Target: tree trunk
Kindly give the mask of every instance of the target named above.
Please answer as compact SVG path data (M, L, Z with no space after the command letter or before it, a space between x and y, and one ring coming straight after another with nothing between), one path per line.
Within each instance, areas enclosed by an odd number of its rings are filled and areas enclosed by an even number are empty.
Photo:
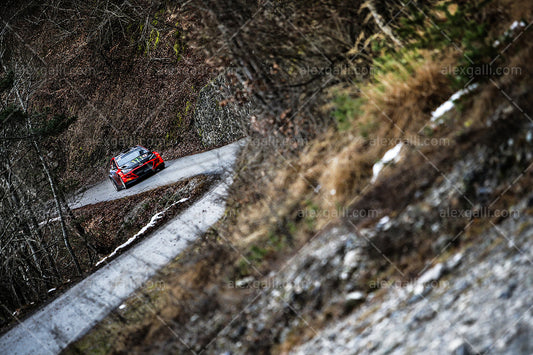
M53 197L59 217L62 233L64 243L67 249L69 254L75 265L78 275L82 275L82 270L80 266L79 262L71 246L62 210L61 205L55 185L52 176L36 140L32 138L32 143L36 151L46 175L48 180ZM31 132L31 124L28 118L28 125Z
M49 250L43 245L43 237L36 219L34 212L30 208L30 220L32 229L37 236L38 245L40 249L44 252L46 259L51 268L53 272L55 277L59 280L61 279L57 266L51 255Z
M63 191L58 191L59 196L67 215L75 229L78 235L82 238L87 249L88 254L91 265L93 265L95 261L94 255L97 255L97 252L95 248L89 241L88 235L83 227L76 218L74 214L68 204L62 192Z

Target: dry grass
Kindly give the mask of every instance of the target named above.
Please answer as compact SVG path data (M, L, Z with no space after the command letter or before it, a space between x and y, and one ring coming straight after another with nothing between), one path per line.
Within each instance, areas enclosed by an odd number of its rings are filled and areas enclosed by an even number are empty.
M493 134L486 126L487 118L486 112L494 112L498 106L509 104L494 85L484 85L476 95L476 100L466 100L459 111L452 112L448 123L430 130L431 137L447 139L451 147L430 146L422 147L411 147L402 152L403 160L398 169L385 168L375 184L370 183L373 164L397 143L371 144L383 137L394 143L399 139L409 142L426 137L427 130L420 131L428 123L432 111L449 98L453 92L448 77L441 71L445 67L452 67L458 58L456 53L450 51L439 55L427 52L419 53L411 70L403 69L395 63L398 72L385 72L376 76L375 81L360 88L362 102L360 113L350 118L351 126L348 130L342 131L331 129L319 137L295 158L281 158L282 163L276 167L273 177L263 190L261 198L241 209L234 222L236 227L229 228L227 232L244 253L252 246L263 247L270 235L288 223L294 223L297 227L292 236L294 248L301 245L324 226L342 216L335 212L344 206L354 209L366 208L389 213L405 205L416 191L440 176L439 171L429 164L426 158L443 171L466 150L471 149L471 141L494 141ZM521 45L514 51L509 65L520 66L526 73L531 52L531 47ZM424 264L425 258L414 255L397 261L409 272ZM318 211L311 227L295 217L300 210L309 211L310 206ZM495 81L503 88L511 88L517 78L501 77ZM413 241L413 246L422 250L428 249L428 245ZM528 88L522 87L517 95L523 94ZM363 133L361 127L373 127ZM414 267L407 267L410 261ZM460 144L455 146L456 138Z
M349 202L364 189L372 175L372 165L388 150L395 145L385 143L400 139L411 140L426 123L430 116L430 112L449 97L452 92L447 78L442 72L442 67L453 63L455 57L451 52L434 58L430 53L425 53L410 75L405 68L400 76L408 76L402 81L396 72L390 72L377 76L377 84L369 84L362 88L360 96L364 101L361 108L362 114L356 117L350 117L352 129L341 132L332 129L317 139L312 145L277 175L267 195L276 200L277 192L283 189L290 193L284 200L290 200L292 196L302 196L311 192L320 185L319 199L326 202L325 208L335 208L336 204ZM361 132L361 127L374 127L369 131ZM386 142L382 144L384 137Z
M436 55L428 52L420 54L410 70L403 70L398 63L393 63L403 73L387 72L377 76L375 81L361 88L361 113L349 118L352 127L344 131L330 129L319 137L295 158L278 156L275 152L270 152L277 164L266 176L261 193L255 200L249 198L251 193L239 195L248 202L233 201L229 204L238 205L238 210L232 224L223 233L249 258L259 258L256 267L266 273L289 250L296 250L326 225L343 217L341 208L352 206L357 199L370 196L367 192L375 190L380 196L376 201L382 201L384 195L391 196L378 186L377 191L370 182L373 164L395 145L387 143L396 139L411 140L428 121L433 110L450 96L452 92L448 79L442 72L442 66L453 64L456 59L452 52ZM408 150L402 154L412 162L400 179L396 178L397 184L405 184L412 180L413 166L420 166L423 172L426 167L421 157ZM272 236L281 238L287 235L288 241L286 247L281 250L271 248ZM260 248L264 253L258 256L251 253L252 248ZM412 189L406 189L399 187L399 191L410 193ZM362 133L361 127L374 127ZM382 179L387 179L388 173L385 168ZM245 274L254 271L247 268Z

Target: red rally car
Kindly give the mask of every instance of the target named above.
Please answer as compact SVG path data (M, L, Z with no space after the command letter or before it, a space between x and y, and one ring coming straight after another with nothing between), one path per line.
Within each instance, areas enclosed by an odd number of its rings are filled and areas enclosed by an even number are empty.
M139 180L143 177L156 172L164 168L165 164L159 153L147 149L138 145L127 150L112 158L110 164L109 178L117 191L127 188L135 182Z

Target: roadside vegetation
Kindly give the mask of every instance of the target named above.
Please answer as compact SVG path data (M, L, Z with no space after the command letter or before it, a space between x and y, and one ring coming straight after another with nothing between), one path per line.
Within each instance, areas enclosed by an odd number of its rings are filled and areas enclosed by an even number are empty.
M69 85L55 88L54 109L72 103L64 111L78 118L61 138L68 150L68 172L57 179L68 187L78 164L91 166L112 151L112 144L91 144L87 129L99 137L122 138L122 132L148 132L144 138L180 139L173 145L165 141L159 144L175 156L200 149L199 138L189 131L191 110L197 90L220 69L236 90L219 105L253 103L247 143L238 160L225 218L117 310L64 353L158 353L215 352L237 347L241 353L286 353L315 336L320 329L356 310L360 303L338 301L347 291L382 299L387 290L374 286L384 282L410 282L434 263L463 248L477 244L488 226L498 226L505 217L442 218L425 195L442 187L447 195L438 207L450 210L480 210L489 200L491 209L505 211L526 194L531 183L530 139L525 133L530 126L533 99L531 91L533 5L527 1L376 1L230 1L208 0L200 2L176 1L144 9L115 5L112 17L106 9L113 2L96 2L104 17L88 16L102 26L88 36L87 48L97 48L90 64L113 79L99 84L96 77L80 91L95 100L109 122L91 120L90 105L79 102ZM350 231L360 243L364 266L341 279L342 269L331 269L318 254L297 264L309 245L327 249L328 237L341 229ZM303 274L317 265L325 267L313 275L321 287L273 296L275 290L251 284L284 276L292 266ZM157 110L153 121L143 122L144 108L155 109L179 83L179 98ZM467 156L492 157L478 162L475 170L463 176L457 165ZM450 235L445 255L435 248L435 225L441 235ZM196 65L210 73L200 77L186 72ZM136 92L140 82L149 82L146 94ZM171 80L159 73L178 68ZM77 6L81 18L87 18L87 8ZM447 176L452 173L461 176L452 185ZM384 157L396 147L398 152L391 160ZM341 256L350 245L348 241L339 248ZM121 77L133 67L134 76ZM6 69L3 80L8 83L11 77ZM132 91L123 97L119 87ZM173 61L159 61L162 53ZM135 104L121 105L135 96ZM86 57L73 55L74 63ZM84 227L93 230L89 220Z
M192 106L200 89L216 76L217 71L203 59L202 54L189 48L183 36L188 20L184 18L177 18L173 7L160 2L140 1L127 2L99 1L88 3L81 1L8 1L1 4L2 30L0 34L0 152L2 156L0 174L0 245L0 327L15 320L15 316L30 305L38 305L49 298L48 290L56 288L91 271L97 257L116 245L138 226L135 218L127 227L117 222L110 228L110 220L101 217L97 206L81 215L69 208L67 201L71 195L106 178L110 157L129 147L140 144L160 152L166 160L205 150L200 137L192 125ZM146 213L166 202L162 200L156 203L150 200ZM121 217L118 212L107 217Z
M0 329L4 330L15 319L22 319L44 303L52 300L75 283L94 271L99 267L108 263L115 257L126 251L150 233L183 211L210 189L217 176L208 176L200 175L168 186L162 187L136 195L86 206L73 210L67 221L71 247L74 252L70 256L57 237L60 221L56 216L40 222L41 237L38 252L48 252L52 263L56 269L59 277L53 279L49 269L42 268L43 275L34 275L33 281L20 279L18 274L7 268L3 272L3 286L9 285L8 278L18 292L14 294L5 293L1 297L5 313L1 317ZM17 265L26 266L27 259L24 254L25 249L20 249L13 255L3 261ZM81 269L81 274L71 266L73 256ZM30 242L21 238L16 242L29 244ZM80 230L84 233L83 238L75 232ZM21 245L12 242L12 247ZM136 235L135 241L129 240Z
M353 311L358 305L332 302L346 286L342 281L319 280L327 285L312 295L294 293L281 309L261 310L274 293L270 288L246 286L255 282L270 281L289 267L313 240L342 227L354 232L360 240L385 217L396 218L408 209L427 222L418 226L414 221L378 235L364 248L366 267L357 273L356 290L382 297L384 293L373 285L383 282L407 282L418 276L436 256L442 259L463 247L475 245L486 228L501 223L505 218L443 219L421 199L430 188L447 183L447 175L466 154L488 150L493 159L482 164L456 188L465 193L442 202L442 208L479 210L488 199L492 209L505 211L522 197L531 181L530 158L524 158L530 144L522 133L529 124L527 112L531 112L531 37L532 5L525 1L449 1L411 2L405 7L399 2L313 2L313 7L302 1L229 5L213 0L206 7L184 6L180 11L197 19L190 30L190 38L202 38L196 44L211 60L241 68L231 75L246 89L231 98L254 97L260 112L251 118L250 140L238 163L226 217L206 236L153 280L166 286L156 291L156 302L150 296L139 302L142 289L127 302L139 305L125 314L117 311L66 352L75 354L78 350L117 354L122 351L157 352L215 351L240 346L238 352L284 353L316 335L315 331ZM431 222L439 226L439 234L455 235L445 256L435 249ZM399 143L403 144L397 162L387 163L376 178L374 164ZM433 113L455 93L466 88L472 89L437 116ZM487 181L495 182L488 195L479 195ZM108 335L117 341L112 345L106 341Z

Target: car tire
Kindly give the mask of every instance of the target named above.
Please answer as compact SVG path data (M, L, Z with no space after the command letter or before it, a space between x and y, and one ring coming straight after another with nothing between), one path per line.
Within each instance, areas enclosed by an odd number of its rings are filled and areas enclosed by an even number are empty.
M116 192L117 190L117 192L120 191L120 189L115 180L110 177L111 178L109 178Z

